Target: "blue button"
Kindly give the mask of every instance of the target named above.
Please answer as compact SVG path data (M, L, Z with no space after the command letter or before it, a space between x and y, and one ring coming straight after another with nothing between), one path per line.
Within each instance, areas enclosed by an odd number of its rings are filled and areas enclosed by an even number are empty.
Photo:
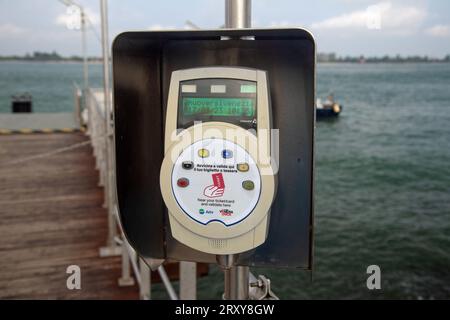
M223 150L222 152L222 156L224 159L228 159L233 157L233 152L230 150Z

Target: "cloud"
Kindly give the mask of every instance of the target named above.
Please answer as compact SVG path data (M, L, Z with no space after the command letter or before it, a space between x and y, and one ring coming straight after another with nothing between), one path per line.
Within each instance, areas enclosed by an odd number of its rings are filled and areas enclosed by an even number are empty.
M80 12L78 8L74 6L69 6L64 14L61 14L56 17L55 22L57 25L61 25L66 27L69 29L79 29L81 25ZM87 18L89 24L96 26L100 24L100 18L99 14L95 12L91 9L87 7L84 7L84 11Z
M6 23L8 24L4 24L0 25L0 37L13 37L24 34L26 31L26 30L18 26L12 24Z
M159 24L155 24L148 27L148 30L154 31L169 30L173 30L177 28L173 26L164 26Z
M311 27L316 30L325 29L383 29L398 32L407 32L421 25L427 16L426 10L421 8L410 5L406 5L394 4L388 1L375 4L368 7L364 10L359 10L333 17L312 24Z
M288 21L273 21L270 23L270 27L273 28L286 28L296 26L296 25Z
M436 25L434 26L429 28L425 30L425 33L433 37L450 37L450 25Z

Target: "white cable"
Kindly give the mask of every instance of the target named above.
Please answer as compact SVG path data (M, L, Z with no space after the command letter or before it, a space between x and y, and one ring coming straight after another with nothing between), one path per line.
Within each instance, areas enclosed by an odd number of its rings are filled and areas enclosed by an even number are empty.
M78 143L65 147L53 150L52 151L32 156L14 160L12 161L0 162L0 167L4 166L15 165L34 160L48 157L61 153L83 147L92 143L93 140L105 138L105 136L101 136L94 139Z

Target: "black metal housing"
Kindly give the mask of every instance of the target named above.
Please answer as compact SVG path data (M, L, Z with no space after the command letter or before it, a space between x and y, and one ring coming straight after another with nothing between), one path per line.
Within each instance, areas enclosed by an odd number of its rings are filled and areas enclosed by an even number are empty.
M262 246L239 256L237 265L283 267L312 269L313 231L313 189L315 106L315 44L311 34L302 29L242 29L236 30L141 32L125 32L116 38L113 45L113 67L117 190L121 223L129 242L141 256L149 258L164 258L202 262L215 262L214 256L193 250L172 239L166 209L162 199L159 184L159 174L163 156L163 145L166 104L171 73L176 70L198 67L215 66L235 66L261 69L268 71L273 113L273 127L279 130L279 156L278 191L271 213L268 238Z

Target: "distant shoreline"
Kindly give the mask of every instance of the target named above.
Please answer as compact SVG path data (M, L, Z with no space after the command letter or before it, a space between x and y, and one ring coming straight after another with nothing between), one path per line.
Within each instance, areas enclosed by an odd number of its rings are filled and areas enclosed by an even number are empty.
M42 52L36 51L31 54L29 52L25 55L8 55L0 56L0 61L12 61L19 62L17 61L32 62L53 62L51 63L60 62L78 63L84 61L84 58L79 56L62 56L55 51L49 53L47 52ZM89 63L102 63L102 58L95 56L87 56L86 58Z
M34 63L62 63L60 64L68 63L72 63L74 64L79 63L83 63L83 61L77 60L43 60L23 59L4 59L0 58L0 63L3 62L15 62ZM97 60L88 60L89 65L90 64L101 64L102 62L103 61Z
M369 61L363 62L341 61L317 61L317 64L324 64L337 65L342 64L342 65L346 64L357 65L366 65L387 64L400 64L398 65L405 64L445 64L450 63L450 61L440 60L436 61Z
M443 60L388 60L377 60L371 61L373 60L363 61L344 61L346 60L338 61L322 61L318 60L317 63L326 64L406 64L410 63L425 64L447 63L450 63L450 61L442 59Z
M423 56L417 55L404 56L400 55L366 56L362 55L358 56L341 56L335 53L330 53L318 52L316 58L318 63L333 63L337 64L341 63L352 64L362 64L397 63L403 64L406 63L450 63L450 54L449 54L442 58L431 57L426 55ZM8 55L0 56L0 61L27 62L35 62L66 63L80 63L84 61L83 57L77 55L67 56L63 56L55 51L51 52L45 52L35 51L35 52L22 55ZM88 62L93 64L98 63L102 63L103 59L97 56L89 56L87 58Z
M410 63L424 64L450 63L450 61L444 60L412 61L406 61L408 60L402 61L391 60L381 61L322 61L318 60L317 63L320 64L350 64L354 65L375 64L412 64ZM0 58L0 62L12 62L35 63L51 63L72 64L76 64L83 63L83 61L77 60L46 60L24 59L6 59ZM88 64L100 64L103 62L100 60L88 60Z

